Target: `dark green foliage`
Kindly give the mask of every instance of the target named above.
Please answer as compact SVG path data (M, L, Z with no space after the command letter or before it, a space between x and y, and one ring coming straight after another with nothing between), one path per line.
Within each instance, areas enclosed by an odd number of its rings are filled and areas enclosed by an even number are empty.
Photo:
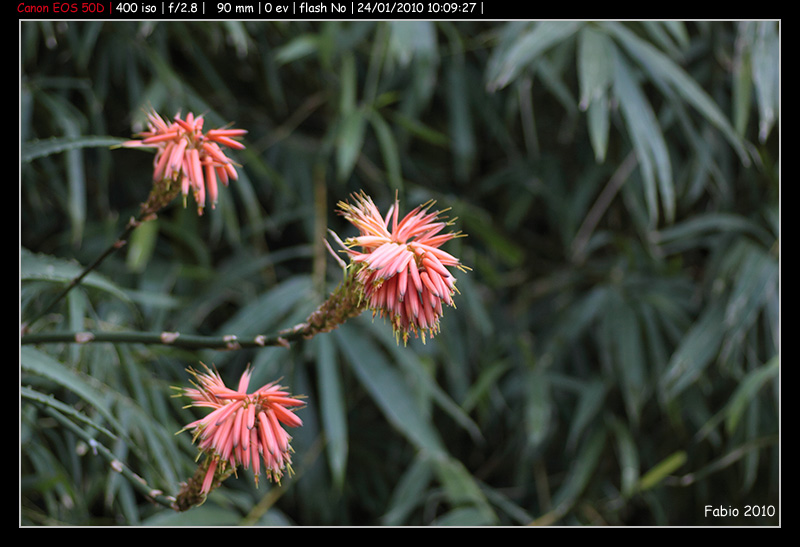
M205 114L208 128L228 124L247 129L246 150L234 152L241 175L200 218L178 199L49 313L28 325L30 331L176 331L207 336L269 334L302 322L341 280L341 270L322 245L328 227L344 238L356 234L334 211L336 203L363 188L385 212L397 192L404 211L434 198L466 235L444 246L473 270L458 275L457 309L446 309L440 336L397 346L389 324L364 314L330 333L284 347L224 352L122 343L23 345L21 353L21 522L25 525L263 525L522 525L759 525L779 523L779 283L778 28L777 23L543 22L71 22L21 24L21 322L31 322L61 287L116 239L149 192L153 156L140 150L108 149L141 128L149 105L165 116L191 111ZM188 385L187 366L213 363L230 385L251 362L254 386L277 379L307 397L303 427L293 431L296 476L255 488L248 471L226 481L201 507L180 514L148 501L132 479L110 469L94 440L152 487L172 496L196 468L190 433L174 434L197 416L169 388ZM770 516L745 517L747 505L776 509ZM738 517L712 517L705 507L738 509Z

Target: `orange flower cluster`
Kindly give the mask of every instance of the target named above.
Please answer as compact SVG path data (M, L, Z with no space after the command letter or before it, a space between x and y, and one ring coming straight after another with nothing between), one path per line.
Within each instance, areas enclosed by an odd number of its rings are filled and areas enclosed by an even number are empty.
M361 236L345 239L345 244L353 263L360 266L356 278L360 283L373 314L389 317L397 337L407 341L410 332L425 339L425 333L432 337L439 331L439 320L443 312L443 304L454 306L455 278L447 268L455 267L463 271L466 269L457 258L439 248L444 243L460 235L460 233L439 233L451 223L440 219L441 211L428 212L434 202L420 205L398 222L399 203L397 199L383 218L370 197L362 193L353 196L355 205L340 201L339 206L344 217L359 229ZM351 249L361 246L362 252Z
M192 399L192 406L214 409L208 415L187 425L184 429L194 429L195 441L199 438L198 447L212 459L200 491L206 495L214 486L214 477L223 474L228 467L234 470L240 463L246 470L252 465L257 485L263 459L268 478L276 482L280 481L284 469L291 471L291 437L281 425L298 428L303 422L290 408L305 405L302 401L292 396L282 387L273 382L262 387L252 393L247 392L251 375L250 368L240 378L238 389L234 390L225 386L219 374L206 368L206 373L190 370L197 380L196 388L185 388L182 393Z
M131 140L122 144L126 147L146 147L157 148L154 164L153 180L157 183L164 182L168 185L180 183L185 204L186 197L191 189L198 207L198 214L202 214L207 198L211 201L212 207L216 204L218 196L218 180L227 186L230 179L237 179L238 175L233 163L223 152L220 145L235 149L245 149L244 145L233 139L247 134L245 129L212 129L203 133L203 116L195 117L190 111L184 120L177 114L173 122L168 123L153 110L147 114L148 120L148 130L139 134L141 140Z

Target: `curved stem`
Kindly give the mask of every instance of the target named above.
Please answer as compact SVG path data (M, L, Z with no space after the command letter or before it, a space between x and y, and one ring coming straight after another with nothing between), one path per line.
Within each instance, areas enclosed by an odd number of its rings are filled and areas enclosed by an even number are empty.
M35 318L27 323L29 325L45 315L54 308L56 304L60 301L92 271L98 267L105 259L119 249L125 246L133 230L143 222L154 217L149 215L145 217L141 215L137 218L131 217L125 229L119 237L100 255L89 265L84 268L76 277L72 279L64 289L54 297Z
M77 276L71 280L67 286L32 320L25 324L30 325L36 320L44 316L92 271L98 267L106 258L127 244L128 239L134 230L144 222L157 218L157 213L171 202L179 194L180 186L169 179L164 179L154 183L146 201L141 204L139 215L135 217L131 217L121 235L100 255Z
M62 425L84 440L91 446L93 451L108 461L111 468L125 477L133 487L155 503L171 509L175 509L175 498L149 486L144 479L135 473L125 465L106 447L102 444L97 442L91 435L57 410L49 406L43 406L43 410Z

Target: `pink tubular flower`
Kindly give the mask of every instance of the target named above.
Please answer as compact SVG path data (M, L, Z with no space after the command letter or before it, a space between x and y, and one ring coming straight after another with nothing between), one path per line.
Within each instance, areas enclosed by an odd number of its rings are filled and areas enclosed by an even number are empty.
M124 147L148 147L157 148L154 164L153 182L180 183L185 202L186 197L191 189L198 206L198 214L202 214L208 196L213 208L217 201L218 193L218 179L227 186L229 179L237 179L238 175L231 160L225 156L220 145L236 149L244 149L244 145L233 139L248 133L243 129L212 129L202 133L204 118L188 113L185 120L176 114L173 122L168 123L154 111L150 111L147 115L149 121L148 130L139 134L141 140L134 140L123 143Z
M185 388L182 393L192 399L192 406L214 409L208 415L187 425L184 429L194 429L194 441L199 440L198 447L212 459L202 485L201 493L206 494L213 488L215 474L221 474L228 465L234 472L240 463L246 470L252 465L257 486L263 458L267 478L279 483L285 468L291 473L291 438L281 424L291 427L300 427L303 421L289 408L305 405L302 401L294 397L274 382L266 385L251 393L247 393L251 372L249 367L241 377L237 391L226 387L218 373L206 368L206 373L188 370L197 380L196 388Z
M451 223L440 219L441 211L428 212L434 201L416 207L398 223L399 203L397 199L383 218L372 200L362 192L353 196L355 205L340 201L339 206L344 217L359 229L361 236L349 238L344 242L351 257L351 262L361 266L356 275L374 315L388 316L398 339L401 335L406 343L410 332L419 337L420 332L424 343L426 331L432 338L439 330L439 320L443 312L443 304L454 306L452 295L456 292L455 279L447 268L451 267L466 270L457 258L438 248L461 233L438 233ZM351 247L361 247L361 253Z

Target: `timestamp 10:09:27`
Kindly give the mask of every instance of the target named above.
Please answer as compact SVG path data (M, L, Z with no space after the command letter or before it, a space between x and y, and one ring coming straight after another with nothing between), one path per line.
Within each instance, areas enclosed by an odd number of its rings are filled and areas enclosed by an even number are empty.
M452 13L473 14L477 13L479 2L391 2L379 1L377 2L356 2L354 8L356 13L389 14L417 13L422 14Z

